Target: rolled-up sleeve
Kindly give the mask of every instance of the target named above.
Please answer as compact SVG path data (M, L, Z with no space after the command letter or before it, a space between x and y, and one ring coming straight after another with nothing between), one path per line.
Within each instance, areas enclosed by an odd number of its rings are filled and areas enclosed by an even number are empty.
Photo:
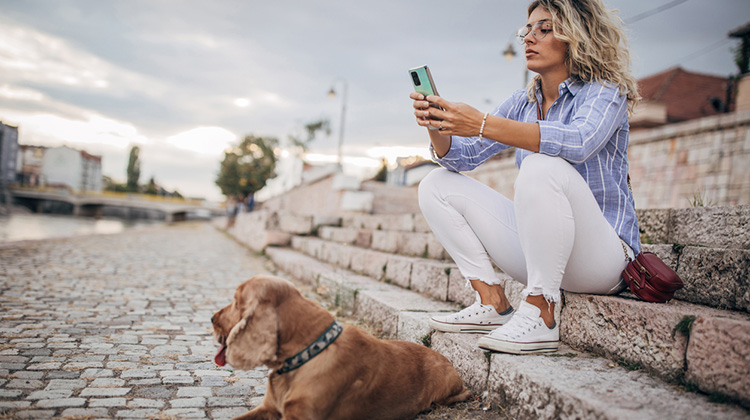
M540 153L560 157L574 164L583 163L599 152L603 148L626 117L628 105L626 96L621 96L618 87L608 87L597 83L590 85L580 106L575 112L574 116L570 122L566 124L559 121L539 121L540 135Z
M472 137L466 137L452 136L450 149L442 158L438 158L431 144L430 151L435 161L446 169L456 172L469 171L474 169L498 153L509 148L509 146L486 138L480 141L478 136ZM516 119L520 105L523 101L521 99L525 97L525 91L520 89L489 114L505 118Z

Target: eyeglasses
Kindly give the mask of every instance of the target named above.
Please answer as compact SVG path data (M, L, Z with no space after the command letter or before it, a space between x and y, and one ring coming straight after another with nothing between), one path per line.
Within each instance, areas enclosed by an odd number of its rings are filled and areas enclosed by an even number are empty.
M541 40L545 38L549 33L553 31L552 21L545 19L537 22L533 25L527 25L523 27L518 30L517 35L521 44L525 43L524 39L530 32L536 40Z

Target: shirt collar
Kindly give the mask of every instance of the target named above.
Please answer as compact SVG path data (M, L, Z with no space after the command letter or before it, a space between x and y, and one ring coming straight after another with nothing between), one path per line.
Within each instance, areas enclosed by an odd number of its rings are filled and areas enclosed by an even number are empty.
M566 89L574 98L583 87L585 83L577 77L571 76L560 84L558 88L561 97ZM541 80L536 82L535 98L541 103L542 99Z

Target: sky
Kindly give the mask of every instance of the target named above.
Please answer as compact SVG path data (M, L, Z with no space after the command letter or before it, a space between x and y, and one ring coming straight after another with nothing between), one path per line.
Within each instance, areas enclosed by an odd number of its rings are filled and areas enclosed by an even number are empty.
M336 161L343 104L345 108L343 150L345 171L362 176L376 172L381 158L426 153L428 139L423 128L415 124L408 95L413 88L407 70L427 63L442 97L489 111L523 85L526 66L514 32L526 22L527 0L383 0L376 2L325 0L211 0L0 0L0 122L19 126L19 144L73 147L102 157L103 174L124 182L130 147L140 147L142 184L154 177L159 184L184 195L217 201L223 198L214 183L225 149L246 135L275 137L285 146L290 135L302 136L304 124L323 119L331 120L331 134L320 134L310 143L307 159L312 162ZM690 71L721 76L737 74L732 51L738 42L726 33L750 21L750 0L603 0L625 20L634 73L639 79L678 66ZM518 55L509 61L501 54L511 43ZM331 99L328 94L332 87L338 94Z

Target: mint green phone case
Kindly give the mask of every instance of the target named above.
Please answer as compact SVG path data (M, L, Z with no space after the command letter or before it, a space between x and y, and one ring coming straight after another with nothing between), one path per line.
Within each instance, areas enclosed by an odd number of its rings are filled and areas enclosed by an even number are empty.
M409 70L415 90L415 91L424 95L439 95L432 79L429 67L425 65L420 67L413 68Z
M429 68L427 65L410 69L409 71L415 91L426 96L431 95L439 96L430 72ZM438 105L432 104L430 106L435 108L442 109ZM438 127L429 126L428 128L435 131Z

